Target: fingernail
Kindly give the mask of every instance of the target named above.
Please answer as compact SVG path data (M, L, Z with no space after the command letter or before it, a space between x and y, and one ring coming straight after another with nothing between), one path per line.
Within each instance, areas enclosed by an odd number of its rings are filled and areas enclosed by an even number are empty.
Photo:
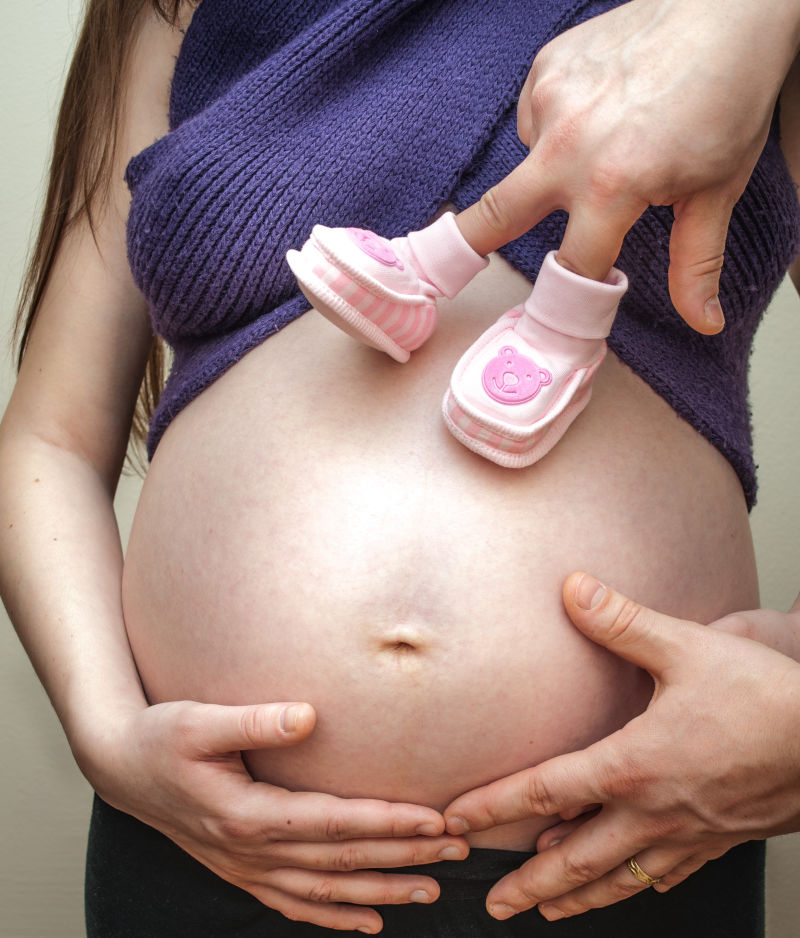
M556 838L549 842L544 848L546 850L551 849L561 843L562 838Z
M357 928L357 932L369 934L374 934L374 932L371 928L364 926Z
M595 608L602 602L606 592L606 587L599 581L585 573L579 583L575 593L575 603L581 608L588 610Z
M718 331L724 327L725 322L724 315L718 297L714 296L707 300L704 307L704 313L707 324L712 326Z
M463 818L456 816L452 816L447 819L446 826L449 833L456 835L461 835L467 833L470 829L468 823Z
M425 836L438 836L441 832L441 828L430 822L418 826L416 829L417 834Z
M540 913L549 921L554 921L559 920L565 917L565 913L559 909L555 907L544 905L540 905L539 908Z
M518 913L516 909L504 904L493 904L488 907L489 914L494 918L500 920L505 920Z
M420 903L426 903L431 901L431 897L426 891L419 889L412 891L410 898L411 902Z
M282 710L279 721L281 731L288 734L295 732L303 710L302 705L290 705Z
M438 855L439 859L446 860L458 860L463 858L463 851L459 848L453 845L451 845L442 849L442 850Z

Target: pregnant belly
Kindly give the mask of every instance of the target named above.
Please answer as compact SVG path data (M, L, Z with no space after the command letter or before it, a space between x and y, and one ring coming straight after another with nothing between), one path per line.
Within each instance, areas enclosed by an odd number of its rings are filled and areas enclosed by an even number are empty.
M746 513L737 480L722 457L611 356L598 375L593 401L560 445L540 464L522 472L499 469L459 447L441 426L437 407L456 356L526 286L497 268L448 311L435 338L404 367L358 346L314 314L302 318L243 359L176 419L159 447L142 494L126 558L123 597L129 637L150 700L190 698L231 704L286 700L307 700L317 708L318 726L309 741L291 749L247 755L253 776L291 788L425 803L441 808L460 792L598 739L646 705L649 678L585 640L567 620L560 599L561 582L574 569L588 569L639 600L675 614L707 621L757 600ZM482 842L523 848L545 822L483 836Z

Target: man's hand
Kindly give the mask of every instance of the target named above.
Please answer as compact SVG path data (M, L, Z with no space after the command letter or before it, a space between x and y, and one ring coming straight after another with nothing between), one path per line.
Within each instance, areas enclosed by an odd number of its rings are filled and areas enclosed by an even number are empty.
M735 633L754 613L724 618L718 630L651 611L605 587L586 574L572 574L564 586L564 604L574 623L586 636L651 673L656 687L647 710L617 732L580 752L563 755L458 797L445 811L448 831L460 834L539 815L558 814L568 822L542 834L537 855L493 887L486 902L491 914L501 919L537 905L548 920L615 903L647 887L632 874L625 861L634 855L644 872L662 881L653 888L664 892L739 842L800 829L800 666L792 658ZM782 617L785 629L771 634L798 635L797 612ZM770 613L767 635L780 614ZM796 648L794 638L787 641L787 650Z
M531 154L479 202L458 217L462 230L479 253L486 253L523 234L556 208L569 212L569 222L557 259L566 267L591 279L603 280L616 259L627 231L649 205L673 205L674 217L670 243L670 293L677 311L695 330L713 335L725 323L718 299L719 281L731 211L745 188L765 142L777 96L796 53L800 34L800 4L795 0L770 5L768 15L760 0L697 4L696 0L633 0L559 35L538 53L521 94L518 111L518 132Z

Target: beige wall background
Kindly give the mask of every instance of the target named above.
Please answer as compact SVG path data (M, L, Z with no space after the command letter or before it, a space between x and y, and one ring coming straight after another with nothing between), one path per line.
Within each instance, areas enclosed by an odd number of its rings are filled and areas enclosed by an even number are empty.
M55 716L4 614L0 618L0 938L78 938L83 934L82 871L90 790L74 765ZM0 407L4 407L13 382L13 363L7 349L12 313L32 222L39 200L50 135L68 57L82 10L79 0L0 0L4 27L0 41L0 86L2 90L2 118L0 124L0 339ZM757 459L760 465L761 495L752 519L765 606L788 609L800 587L800 566L797 561L800 538L800 498L797 467L800 462L800 408L796 377L800 351L800 301L788 281L777 294L758 337L752 374ZM800 834L770 842L768 876L768 938L796 938L800 919ZM124 478L117 501L122 532L126 535L137 497L138 479Z

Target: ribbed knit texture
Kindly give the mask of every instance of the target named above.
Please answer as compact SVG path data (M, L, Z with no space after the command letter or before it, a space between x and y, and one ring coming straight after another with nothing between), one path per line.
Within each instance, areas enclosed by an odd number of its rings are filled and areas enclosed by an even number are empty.
M527 151L517 139L515 101L536 51L557 33L620 3L579 0L312 0L302 3L250 0L203 0L190 25L176 67L171 104L171 132L130 161L127 177L133 195L128 232L130 267L150 304L154 327L175 349L175 364L151 427L150 453L175 415L246 352L303 313L307 306L284 260L285 250L302 245L314 224L365 227L391 238L424 225L444 201L464 208L523 159ZM773 131L749 187L733 214L720 297L729 323L720 337L705 338L691 331L672 309L667 290L669 209L650 209L628 236L618 263L631 280L609 341L611 348L728 458L741 478L749 505L755 496L746 381L751 340L762 313L800 243L800 220L796 196ZM532 281L546 253L560 244L566 216L558 212L500 252Z

